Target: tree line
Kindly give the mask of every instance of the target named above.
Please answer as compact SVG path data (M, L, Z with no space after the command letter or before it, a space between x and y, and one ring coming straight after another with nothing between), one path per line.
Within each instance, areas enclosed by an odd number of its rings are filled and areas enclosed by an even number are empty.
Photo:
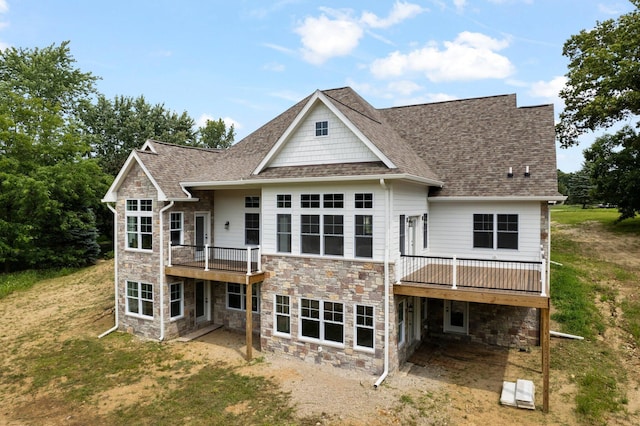
M142 95L136 98L124 96L108 99L98 92L95 85L98 77L77 68L69 47L69 41L39 49L8 48L0 52L0 271L30 268L46 268L64 266L81 266L95 262L100 254L99 237L108 239L112 234L112 214L100 201L131 151L151 138L178 144L207 148L227 148L234 142L235 132L232 124L228 129L222 119L209 121L202 127L196 128L195 121L185 112L179 114L169 110L162 104L151 105Z

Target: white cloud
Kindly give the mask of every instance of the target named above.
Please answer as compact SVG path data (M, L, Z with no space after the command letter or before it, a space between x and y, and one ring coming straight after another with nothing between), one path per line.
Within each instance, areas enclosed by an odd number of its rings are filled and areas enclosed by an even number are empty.
M380 18L374 14L367 11L363 12L360 21L364 24L372 28L387 28L391 26L413 17L428 10L429 9L424 8L419 5L405 2L396 2L393 7L389 15L385 18Z
M514 72L514 67L507 57L496 53L509 45L509 39L498 40L480 33L463 32L453 41L443 42L444 49L440 49L436 42L430 42L424 47L410 52L406 54L396 51L385 58L375 60L370 67L371 72L378 78L392 78L414 73L424 73L428 79L434 82L449 81L466 81L491 78L506 78Z
M269 43L262 43L262 46L281 52L287 54L291 54L295 53L294 50L288 48L280 45Z
M446 101L458 99L458 97L444 93L435 93L423 92L424 87L416 83L409 80L403 80L390 82L385 86L377 84L360 83L348 78L347 84L359 93L368 98L379 98L388 100L393 106L401 106Z
M9 8L8 4L6 0L0 0L0 13L7 13L9 9Z
M349 54L358 45L359 41L363 34L363 29L355 22L346 18L330 19L324 14L317 18L307 17L301 25L294 30L301 36L301 40L303 47L302 52L305 60L315 65L320 65L330 58L338 56L344 56Z
M618 3L614 4L605 4L599 3L598 6L598 11L605 14L610 15L618 15L622 13L625 9L625 6Z
M548 81L538 81L531 84L531 87L529 92L531 96L549 99L559 98L559 93L565 86L567 82L567 78L564 76L555 76L552 80Z
M405 80L398 81L392 82L388 84L388 89L394 92L404 96L408 96L422 89L422 86L412 81Z
M458 12L462 12L466 6L467 5L467 1L465 0L453 0L453 3L455 7Z

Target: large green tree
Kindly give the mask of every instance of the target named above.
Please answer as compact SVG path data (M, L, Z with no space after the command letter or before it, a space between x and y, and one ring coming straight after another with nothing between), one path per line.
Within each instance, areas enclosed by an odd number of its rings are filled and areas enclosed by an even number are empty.
M609 128L619 123L635 121L635 128L640 127L640 42L640 0L630 0L635 7L631 12L621 15L618 19L599 22L593 30L583 30L565 43L563 54L569 58L568 82L560 94L566 105L560 116L557 132L562 147L567 147L577 144L579 136L592 131ZM610 155L621 149L631 155L637 143L635 133L625 129L595 145L589 154L592 162L596 163L593 177L598 188L606 188L608 192L600 194L606 202L614 202L623 208L620 219L631 217L640 212L640 198L634 195L640 193L640 181L618 175L618 187L613 187L611 182L597 182L608 174L627 169L626 165L616 163L624 160L624 156Z
M66 41L59 46L52 45L42 49L24 49L8 48L0 53L0 265L6 270L13 268L83 265L95 260L99 252L96 237L95 211L101 208L99 200L108 187L109 179L89 156L90 149L75 118L78 105L94 93L95 76L76 69Z
M224 149L228 148L233 144L235 137L235 129L233 123L228 130L225 123L221 118L217 120L207 120L205 126L198 129L198 145L202 147Z

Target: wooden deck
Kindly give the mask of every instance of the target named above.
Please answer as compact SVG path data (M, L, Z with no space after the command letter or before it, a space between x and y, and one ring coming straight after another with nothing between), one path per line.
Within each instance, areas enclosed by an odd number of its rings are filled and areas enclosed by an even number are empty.
M218 269L214 269L210 266L209 270L205 270L200 262L193 262L190 264L187 262L183 262L179 265L165 266L165 274L170 276L191 278L214 281L227 282L243 284L253 284L263 281L265 277L265 273L261 271L255 272L248 274L246 272L235 271L225 267Z

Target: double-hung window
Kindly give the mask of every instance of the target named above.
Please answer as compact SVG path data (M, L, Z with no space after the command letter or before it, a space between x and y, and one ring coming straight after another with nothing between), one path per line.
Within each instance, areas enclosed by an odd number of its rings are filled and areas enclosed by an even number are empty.
M126 313L144 317L153 318L154 314L153 309L153 285L151 284L133 281L127 281Z
M518 215L514 214L497 214L497 249L518 249Z
M355 305L355 348L369 350L374 348L375 333L374 318L374 309L372 306L362 305Z
M318 340L322 342L344 344L344 304L337 302L324 301L302 298L300 305L300 331L301 337Z
M342 256L344 252L344 232L343 215L324 215L323 219L324 247L324 255L331 255Z
M373 239L373 216L369 215L355 215L355 257L361 257L370 258L372 257Z
M291 214L277 214L277 251L283 253L291 253Z
M234 283L227 283L227 308L246 311L246 285ZM258 312L259 291L257 285L252 285L252 312Z
M511 249L518 250L518 214L473 214L473 248L486 248Z
M473 214L473 248L493 248L493 233L494 227L493 218L493 214Z
M290 327L291 316L290 313L290 297L286 295L279 295L275 294L275 333L280 334L290 335L291 330Z
M125 213L126 217L127 237L127 248L131 249L152 250L153 234L153 201L150 199L130 199L126 201L126 209Z
M170 215L170 239L172 245L178 245L183 244L183 229L184 225L183 214L182 212L172 212Z
M183 316L184 304L183 283L173 283L169 285L170 291L170 318L175 319L179 318Z
M301 253L308 254L320 254L320 215L301 215Z

